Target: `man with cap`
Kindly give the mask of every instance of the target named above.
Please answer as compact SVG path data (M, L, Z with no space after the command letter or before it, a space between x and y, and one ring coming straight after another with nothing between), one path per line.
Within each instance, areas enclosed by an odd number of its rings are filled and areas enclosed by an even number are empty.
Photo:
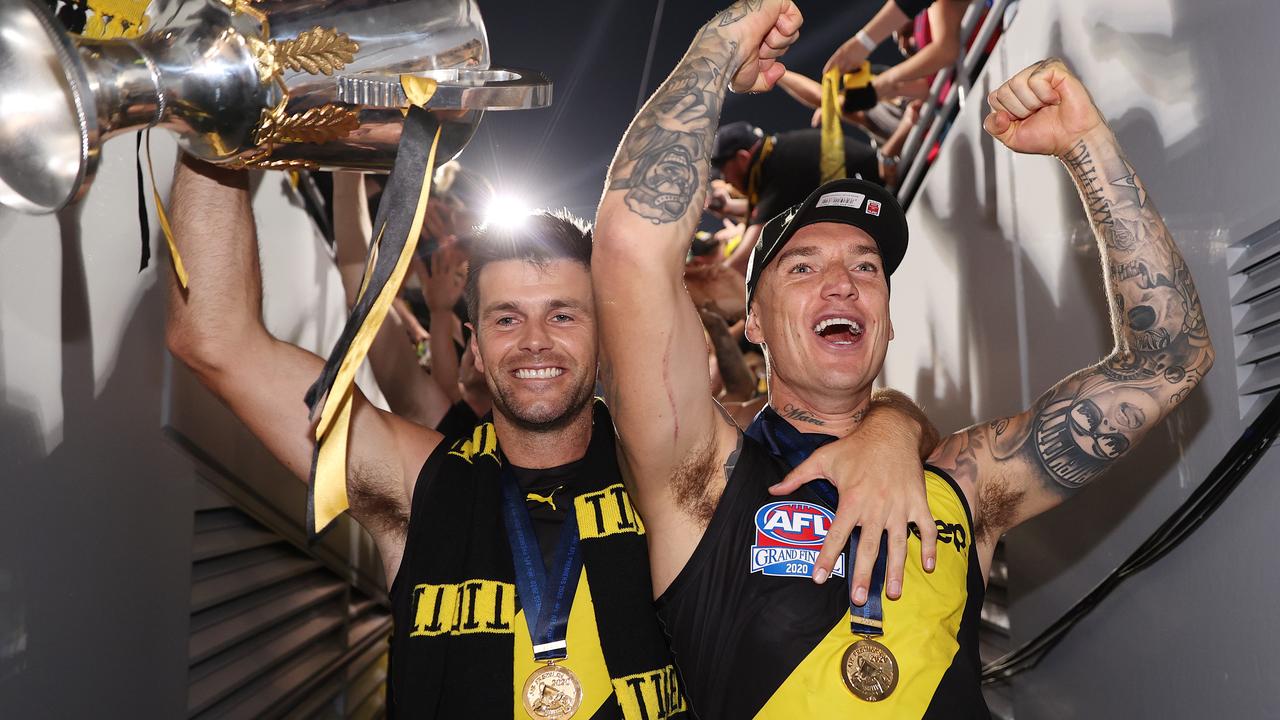
M807 128L768 135L759 128L745 121L724 124L716 131L711 159L713 172L746 197L744 221L747 227L737 257L745 258L757 239L761 225L780 212L799 203L820 184L821 132L820 128ZM878 159L874 148L846 134L843 141L846 176L881 183ZM744 259L737 264L745 265Z
M705 31L634 121L618 150L598 213L593 275L605 375L624 471L649 532L651 574L659 612L682 675L692 712L717 719L807 717L985 717L976 637L987 569L1002 532L1061 502L1105 470L1173 410L1208 371L1214 356L1191 276L1159 215L1085 89L1059 60L1047 60L1019 73L991 95L986 130L1015 152L1052 155L1063 161L1087 203L1101 252L1117 345L1109 357L1062 380L1021 414L976 425L947 437L929 459L924 476L940 542L932 574L897 541L918 542L905 524L861 532L846 555L823 548L813 582L787 571L822 528L829 539L848 533L830 512L848 502L815 476L830 476L824 442L851 434L860 424L892 335L888 278L906 254L908 225L894 198L877 185L859 180L835 180L765 226L748 275L748 337L763 346L768 362L770 405L745 434L724 419L697 373L705 350L694 309L679 284L680 259L703 206L697 192L656 205L634 191L634 171L651 154L689 157L690 165L670 172L703 179L726 84L738 91L767 90L782 73L778 40L797 30L799 14L789 0L764 0L742 8L734 24ZM850 601L843 582L824 579L866 572L872 567L872 589ZM907 555L905 579L884 578L883 563ZM899 292L911 291L909 278L899 280Z

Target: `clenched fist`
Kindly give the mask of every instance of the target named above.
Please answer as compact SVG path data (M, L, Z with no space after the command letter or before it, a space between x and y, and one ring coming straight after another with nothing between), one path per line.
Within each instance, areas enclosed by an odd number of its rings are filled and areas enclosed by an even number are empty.
M992 111L984 120L984 129L1012 150L1022 153L1060 156L1071 148L1079 139L1093 131L1106 127L1104 120L1084 87L1059 58L1049 58L1021 71L987 96Z
M791 0L739 0L711 20L710 27L738 44L731 89L736 92L761 92L771 89L785 72L785 68L778 60L797 39L803 19L801 12Z

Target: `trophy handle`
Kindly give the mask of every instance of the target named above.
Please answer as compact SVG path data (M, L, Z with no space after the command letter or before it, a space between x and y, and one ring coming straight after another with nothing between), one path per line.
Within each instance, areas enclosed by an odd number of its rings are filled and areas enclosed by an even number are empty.
M542 74L532 70L512 68L455 68L415 72L410 74L437 80L436 90L425 107L430 110L518 110L548 107L552 100L552 82ZM368 107L387 108L402 108L410 104L401 87L400 76L381 73L360 73L337 76L337 101Z

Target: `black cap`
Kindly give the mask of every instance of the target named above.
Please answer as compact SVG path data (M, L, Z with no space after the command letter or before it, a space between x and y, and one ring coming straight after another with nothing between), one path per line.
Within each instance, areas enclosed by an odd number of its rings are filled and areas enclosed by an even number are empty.
M749 150L764 137L763 131L759 128L746 121L739 121L722 125L717 131L714 138L711 160L713 167L719 168L739 150Z
M749 261L746 282L748 308L764 270L799 229L808 225L827 222L842 223L863 229L876 243L880 253L886 282L904 258L908 242L908 228L904 212L893 194L880 185L857 179L842 179L826 183L809 195L804 202L780 213L766 222Z

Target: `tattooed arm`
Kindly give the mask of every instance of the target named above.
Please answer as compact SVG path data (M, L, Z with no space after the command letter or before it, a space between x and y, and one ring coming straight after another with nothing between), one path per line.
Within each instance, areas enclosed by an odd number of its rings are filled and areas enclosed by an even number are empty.
M1065 164L1082 198L1100 247L1103 275L1107 285L1115 347L1105 359L1062 380L1019 415L971 427L946 439L931 459L977 492L976 535L986 563L1002 532L1058 504L1099 475L1163 420L1196 386L1213 363L1214 356L1201 305L1187 265L1136 174L1084 88L1059 59L1050 59L1024 70L989 96L993 110L984 123L986 130L1014 151L1055 155Z
M708 155L727 87L740 91L768 89L785 69L774 60L794 41L801 19L789 0L741 0L704 25L683 59L636 117L617 150L597 215L592 271L602 351L602 380L619 435L622 460L650 534L655 588L664 588L687 558L710 517L725 479L718 471L737 443L737 428L725 418L711 396L701 322L682 282L685 253L703 207L709 169Z

